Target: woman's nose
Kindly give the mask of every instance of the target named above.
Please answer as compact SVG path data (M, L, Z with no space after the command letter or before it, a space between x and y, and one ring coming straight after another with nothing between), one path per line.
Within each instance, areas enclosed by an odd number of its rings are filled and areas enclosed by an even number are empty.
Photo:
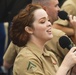
M48 22L48 26L51 26L52 25L51 22Z

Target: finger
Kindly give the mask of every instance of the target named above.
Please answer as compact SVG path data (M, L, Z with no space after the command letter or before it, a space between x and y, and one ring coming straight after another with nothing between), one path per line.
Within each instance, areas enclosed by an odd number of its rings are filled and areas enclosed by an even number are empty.
M69 15L69 18L71 22L73 16L71 15Z
M70 50L71 52L75 52L76 51L76 47L72 47Z
M76 23L76 16L73 16L73 21L75 21Z

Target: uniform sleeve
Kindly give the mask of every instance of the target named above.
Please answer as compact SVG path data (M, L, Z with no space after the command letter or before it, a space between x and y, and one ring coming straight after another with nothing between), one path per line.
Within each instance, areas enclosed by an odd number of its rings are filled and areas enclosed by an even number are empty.
M15 47L15 45L11 42L5 53L3 57L3 60L7 61L8 63L13 64L14 61L17 54Z
M37 58L36 57L36 56L31 55L27 54L29 55L26 54L26 56L24 56L20 54L21 55L18 55L15 61L13 69L13 75L45 75L43 72L42 64L41 63L39 59Z

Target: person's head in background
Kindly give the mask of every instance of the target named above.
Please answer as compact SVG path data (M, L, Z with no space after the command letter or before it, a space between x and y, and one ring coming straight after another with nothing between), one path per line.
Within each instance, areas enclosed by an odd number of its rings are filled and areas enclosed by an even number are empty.
M58 5L59 5L59 4L58 0L32 0L32 4L40 4L46 11L49 16L50 20L52 23L58 19L58 13L60 9Z
M11 27L10 33L11 39L13 42L15 44L19 46L23 46L29 41L36 42L34 43L39 43L39 40L41 44L43 44L47 41L51 39L53 36L51 32L51 23L49 19L48 15L44 9L39 5L32 4L28 4L30 5L26 5L28 6L19 13L19 14L14 17L12 26Z

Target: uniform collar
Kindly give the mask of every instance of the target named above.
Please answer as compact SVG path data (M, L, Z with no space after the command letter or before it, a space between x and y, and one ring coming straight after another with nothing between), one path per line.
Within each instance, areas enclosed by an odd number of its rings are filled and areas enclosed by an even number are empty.
M43 50L41 50L38 46L37 48L37 44L36 46L33 42L28 42L26 46L28 47L30 51L31 51L37 56L40 58L43 52Z
M49 52L44 48L43 50L39 49L40 48L36 46L38 45L36 45L32 42L28 42L26 46L28 47L30 51L31 51L37 56L40 58L42 54L45 56L50 56Z

